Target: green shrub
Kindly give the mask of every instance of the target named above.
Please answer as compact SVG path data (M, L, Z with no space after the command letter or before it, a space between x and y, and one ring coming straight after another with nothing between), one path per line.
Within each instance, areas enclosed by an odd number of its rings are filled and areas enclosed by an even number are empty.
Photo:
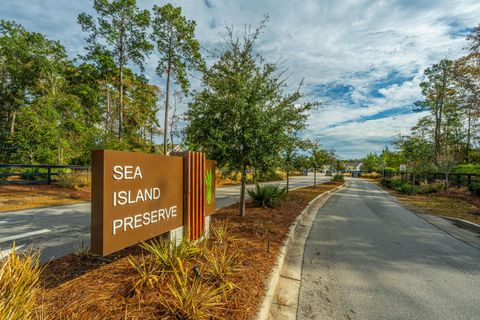
M43 173L47 173L42 171L41 172L40 168L25 168L27 169L23 169L21 175L20 175L22 179L27 180L33 181L37 180L46 179L46 176L39 176L35 174Z
M388 178L382 178L380 182L382 186L389 188L391 188L392 182L392 180Z
M337 182L343 182L344 180L344 176L339 174L337 174L332 177L332 181Z
M12 168L0 168L0 181L8 180L9 176L7 176L7 174L12 173L14 172Z
M480 182L473 182L469 185L469 189L471 193L477 196L480 196Z
M393 179L395 180L392 180L391 184L391 188L399 190L397 189L399 189L406 184L407 184L407 182L397 179Z
M388 179L384 178L380 181L382 185L388 188L394 189L402 193L407 194L413 194L418 192L419 188L416 187L405 181L403 181L399 179Z
M282 188L278 185L268 185L260 186L257 182L254 189L247 189L248 194L253 200L255 205L265 208L267 207L272 208L278 206L283 198L285 197L287 192L286 188Z
M404 194L413 194L417 192L419 190L416 187L408 183L405 183L398 188L397 189L398 191Z

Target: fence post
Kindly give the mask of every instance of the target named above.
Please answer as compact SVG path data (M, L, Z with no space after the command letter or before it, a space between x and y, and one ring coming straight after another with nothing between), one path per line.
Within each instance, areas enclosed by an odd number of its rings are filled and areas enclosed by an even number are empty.
M470 186L471 185L472 177L470 173L467 177L467 186Z
M457 184L457 188L460 188L461 186L461 177L458 173L456 178L457 182L456 180Z
M49 167L47 168L48 172L47 179L47 184L50 185L52 180L51 179L51 167Z

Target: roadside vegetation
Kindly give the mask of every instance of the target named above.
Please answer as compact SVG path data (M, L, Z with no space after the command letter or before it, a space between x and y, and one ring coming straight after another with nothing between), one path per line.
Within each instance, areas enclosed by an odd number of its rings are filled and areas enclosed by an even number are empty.
M424 70L424 81L419 84L424 98L414 103L414 109L424 115L407 135L399 135L394 142L396 150L385 149L379 154L369 153L362 161L362 170L370 173L362 173L362 177L381 178L380 183L385 187L395 191L402 199L428 209L433 213L439 213L449 216L461 216L466 219L478 223L480 196L480 153L478 132L480 117L480 24L467 37L466 55L456 60L444 59ZM402 164L406 166L406 172L399 172Z

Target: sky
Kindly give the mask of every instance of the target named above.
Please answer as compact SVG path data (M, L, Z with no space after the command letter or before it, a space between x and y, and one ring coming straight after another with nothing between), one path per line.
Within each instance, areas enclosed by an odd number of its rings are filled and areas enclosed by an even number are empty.
M379 152L399 134L406 134L423 114L413 112L413 103L422 98L418 84L422 81L424 69L444 58L455 59L465 54L466 36L480 21L480 0L407 0L403 1L343 0L339 1L325 0L184 0L171 2L182 7L184 16L197 22L196 35L210 64L215 60L208 52L221 46L226 25L241 29L246 25L256 27L266 14L270 19L257 44L256 51L269 62L276 63L285 70L290 90L295 90L303 79L302 91L305 95L305 101L319 101L323 105L311 112L304 137L319 138L325 148L334 148L343 159L359 158L370 152ZM52 39L61 41L72 58L83 53L85 35L76 21L79 13L84 12L94 15L91 0L0 0L0 19L15 20L29 30L43 33ZM157 58L154 52L147 60L145 75L152 82L162 87L165 83L154 74ZM140 8L151 9L154 4L163 5L164 1L136 0ZM194 79L193 86L198 86L199 81Z

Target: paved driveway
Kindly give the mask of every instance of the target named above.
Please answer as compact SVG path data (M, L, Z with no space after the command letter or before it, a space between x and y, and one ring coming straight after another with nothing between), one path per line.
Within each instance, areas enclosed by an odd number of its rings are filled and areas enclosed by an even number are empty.
M305 247L298 311L298 319L471 319L480 319L480 251L432 225L403 207L389 194L367 182L351 179L351 186L332 196L318 212Z

